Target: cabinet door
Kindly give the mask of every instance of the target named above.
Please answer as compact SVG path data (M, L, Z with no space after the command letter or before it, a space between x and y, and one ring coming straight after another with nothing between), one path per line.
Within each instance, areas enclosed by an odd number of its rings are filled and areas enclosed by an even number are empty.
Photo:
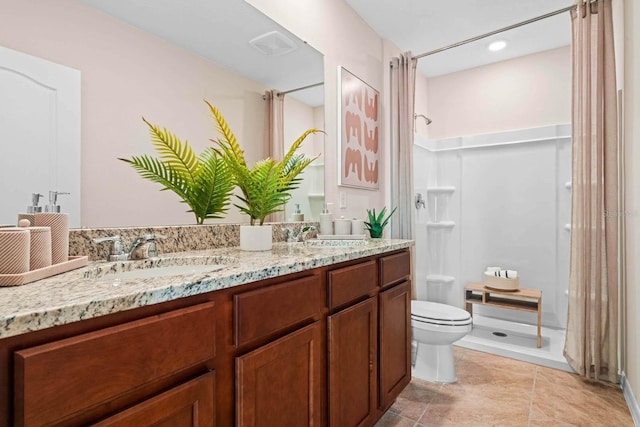
M388 408L398 395L411 380L411 336L410 321L411 307L410 294L411 290L410 282L406 281L399 285L379 294L380 308L380 370L379 374L380 382L380 405L382 409Z
M375 296L329 317L328 321L329 377L329 418L331 426L354 426L369 425L375 415L376 405L377 325L377 304Z
M321 395L322 391L321 378L321 332L320 321L312 324L236 359L236 426L319 426L321 421Z
M120 427L151 425L156 427L183 426L213 427L215 423L215 381L214 372L210 372L186 383L175 387L170 390L95 424L100 427Z

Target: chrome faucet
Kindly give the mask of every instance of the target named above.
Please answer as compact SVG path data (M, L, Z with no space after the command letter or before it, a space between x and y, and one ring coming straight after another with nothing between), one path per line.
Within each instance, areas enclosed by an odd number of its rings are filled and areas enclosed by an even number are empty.
M312 232L312 231L316 230L316 226L304 226L296 233L294 230L288 227L285 227L281 230L285 233L286 241L289 242L301 242L306 240L308 233Z
M133 242L128 251L125 252L121 237L117 235L108 237L92 239L95 243L112 242L110 253L107 261L122 261L157 257L158 255L156 240L166 238L166 236L155 234L145 234L140 236ZM137 250L146 244L149 244L146 252Z

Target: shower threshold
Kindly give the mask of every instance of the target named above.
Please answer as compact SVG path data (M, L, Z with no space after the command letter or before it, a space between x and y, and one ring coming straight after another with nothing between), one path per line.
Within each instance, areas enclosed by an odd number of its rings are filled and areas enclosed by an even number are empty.
M498 355L570 372L574 372L568 364L562 353L566 330L542 327L542 346L537 349L537 326L509 321L476 314L473 317L473 330L453 345Z

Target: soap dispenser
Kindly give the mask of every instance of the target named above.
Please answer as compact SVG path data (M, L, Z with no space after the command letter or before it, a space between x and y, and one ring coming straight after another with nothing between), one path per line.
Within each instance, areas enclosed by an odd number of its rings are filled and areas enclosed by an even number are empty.
M319 221L320 225L319 234L324 235L333 235L333 227L332 214L329 212L328 207L331 203L325 203L322 212L319 216Z
M57 264L68 261L69 247L69 218L67 213L60 213L60 207L57 202L58 195L69 194L69 193L54 191L49 191L49 203L45 208L45 212L40 212L35 214L35 225L42 227L51 227L51 240L52 264Z
M295 210L293 214L292 215L292 221L304 221L304 215L300 210L300 206L299 204L295 204Z
M35 225L35 213L42 212L42 207L37 205L39 205L39 201L43 194L36 193L32 193L32 198L31 205L27 206L27 212L25 213L18 214L18 222L25 219L31 223L29 225Z
M67 195L71 193L65 192L49 191L49 203L45 208L45 212L54 213L60 213L60 205L57 204L57 197L60 195Z

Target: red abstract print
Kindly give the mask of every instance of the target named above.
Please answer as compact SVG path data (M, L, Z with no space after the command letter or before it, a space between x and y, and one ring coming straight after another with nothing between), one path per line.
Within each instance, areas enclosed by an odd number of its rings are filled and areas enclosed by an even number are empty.
M340 83L341 95L340 115L341 119L340 152L341 166L340 171L340 184L369 189L379 189L379 156L380 150L379 93L374 89L342 67Z

